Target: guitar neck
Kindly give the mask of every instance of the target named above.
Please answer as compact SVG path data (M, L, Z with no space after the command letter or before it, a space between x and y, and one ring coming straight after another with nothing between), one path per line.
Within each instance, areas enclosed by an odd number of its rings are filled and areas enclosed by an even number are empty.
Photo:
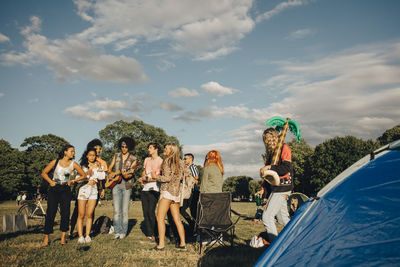
M271 165L277 165L279 162L280 157L284 142L289 126L289 118L287 118L286 122L278 138L278 142L273 155Z

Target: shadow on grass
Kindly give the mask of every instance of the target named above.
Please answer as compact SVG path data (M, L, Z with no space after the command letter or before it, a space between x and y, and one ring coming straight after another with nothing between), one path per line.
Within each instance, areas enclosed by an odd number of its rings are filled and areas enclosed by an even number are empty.
M238 267L253 266L258 259L263 253L265 251L266 247L256 249L251 247L247 245L236 245L233 247L221 247L221 246L210 249L199 261L198 264L199 267L208 266L206 267L215 266L227 266L231 267L238 266Z
M39 226L35 227L31 227L27 229L29 230L13 232L4 233L0 234L0 241L3 241L8 239L15 238L22 235L29 234L42 234L43 232L43 226Z
M137 219L129 219L128 222L128 228L127 235L129 235L132 229L137 223Z

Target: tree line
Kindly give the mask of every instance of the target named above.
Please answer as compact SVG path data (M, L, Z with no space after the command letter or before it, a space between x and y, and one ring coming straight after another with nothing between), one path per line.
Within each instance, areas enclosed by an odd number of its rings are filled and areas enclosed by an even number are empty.
M292 159L294 170L295 191L304 193L309 196L315 195L323 186L356 161L381 146L400 138L400 125L385 131L376 141L370 140L365 141L352 136L338 137L327 140L313 148L303 139L299 144L294 140L287 144L292 148ZM63 138L52 134L28 137L21 143L22 150L14 148L6 140L0 139L0 200L16 199L18 192L25 191L33 196L38 190L42 182L41 172L46 165L56 157L61 148L69 142ZM132 153L137 157L141 167L135 173L136 179L141 175L144 159L148 156L147 145L152 142L157 142L162 146L171 142L181 146L177 138L169 135L161 128L136 120L132 122L118 121L108 125L99 132L99 137L103 144L102 158L109 163L114 155L118 150L117 143L122 136L132 136L136 142L136 147ZM247 199L261 188L261 181L258 177L238 176L226 178L223 185L223 191L230 191L234 198ZM136 183L132 193L134 199L139 197L141 188L140 184ZM111 190L106 190L106 198L111 199ZM81 155L77 155L75 160L79 163ZM203 166L198 166L201 175ZM259 161L262 162L262 154Z

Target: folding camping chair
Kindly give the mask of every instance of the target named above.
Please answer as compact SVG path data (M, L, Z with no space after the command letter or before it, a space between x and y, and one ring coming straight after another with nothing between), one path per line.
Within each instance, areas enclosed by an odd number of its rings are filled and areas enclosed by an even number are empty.
M200 247L199 252L201 254L203 239L203 235L205 235L212 240L206 244L205 250L211 249L217 243L225 247L227 247L222 238L224 233L229 237L232 247L235 230L235 225L241 217L239 216L235 222L232 222L231 217L231 196L230 192L223 192L221 193L200 193L197 210L197 216L195 222L196 226L196 230L199 234L200 238L198 239Z

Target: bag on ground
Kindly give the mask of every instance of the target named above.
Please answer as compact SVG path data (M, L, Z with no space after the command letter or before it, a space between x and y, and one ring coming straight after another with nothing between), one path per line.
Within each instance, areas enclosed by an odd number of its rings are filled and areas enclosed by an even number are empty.
M104 215L96 219L93 228L95 234L104 234L109 233L110 227L112 226L112 222L110 218L108 216L104 216Z

